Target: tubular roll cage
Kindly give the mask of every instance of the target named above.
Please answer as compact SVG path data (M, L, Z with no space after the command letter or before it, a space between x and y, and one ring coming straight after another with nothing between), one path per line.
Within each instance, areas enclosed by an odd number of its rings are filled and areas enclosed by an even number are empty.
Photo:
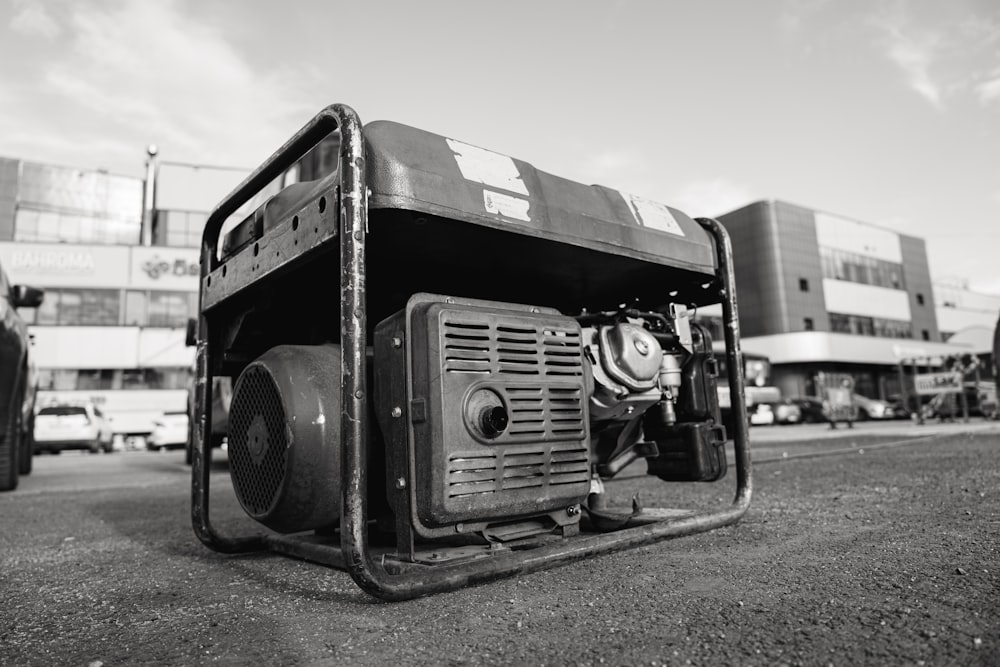
M413 570L391 571L373 557L368 544L367 476L368 392L366 385L366 237L368 226L365 148L362 125L356 112L346 105L336 104L326 107L250 175L213 211L206 223L202 241L197 354L196 417L192 463L192 520L195 533L206 546L227 554L272 551L347 570L360 588L383 600L406 600L516 574L534 572L583 558L710 530L736 522L747 510L753 493L742 358L740 347L731 242L724 228L714 219L702 218L695 220L713 236L718 261L730 395L735 425L734 442L737 488L733 502L723 509L664 519L614 532L574 537L526 551L513 551L485 558ZM294 535L261 534L239 537L224 536L214 529L209 517L211 448L206 428L210 428L213 372L210 323L203 310L206 282L217 265L216 250L224 221L325 137L338 129L341 135L337 189L339 212L342 383L341 448L342 495L339 548Z

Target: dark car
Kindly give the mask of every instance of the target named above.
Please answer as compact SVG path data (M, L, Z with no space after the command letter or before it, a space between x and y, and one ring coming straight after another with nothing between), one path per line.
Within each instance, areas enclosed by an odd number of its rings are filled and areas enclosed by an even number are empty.
M789 398L792 403L798 406L800 410L801 420L804 423L819 423L826 422L827 418L823 411L823 405L822 401L816 398L808 397Z
M32 435L36 379L33 366L29 358L30 342L27 326L16 310L21 307L36 307L41 304L44 294L41 290L21 285L12 285L0 266L0 492L15 489L20 475L30 473L33 453Z

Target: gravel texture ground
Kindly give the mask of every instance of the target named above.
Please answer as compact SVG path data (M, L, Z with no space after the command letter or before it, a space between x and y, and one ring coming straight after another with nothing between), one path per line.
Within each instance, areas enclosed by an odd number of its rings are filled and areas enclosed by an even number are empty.
M40 456L19 490L0 497L0 663L12 665L240 664L457 665L471 664L592 665L999 665L1000 657L1000 427L958 424L922 431L864 427L834 436L815 428L755 429L755 497L749 513L735 526L411 602L386 604L365 596L344 573L277 556L223 556L203 548L190 530L188 476L182 453ZM715 485L669 485L643 476L610 486L623 499L639 488L646 504L688 505L729 502L734 486L732 476ZM224 493L213 510L225 529L245 532L252 528ZM225 461L217 463L216 488L226 489Z

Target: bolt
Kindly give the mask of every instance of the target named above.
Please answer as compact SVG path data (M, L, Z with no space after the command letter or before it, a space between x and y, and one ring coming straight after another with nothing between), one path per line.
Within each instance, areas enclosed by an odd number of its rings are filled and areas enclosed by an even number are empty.
M405 478L401 477L400 477L395 480L395 488L400 490L405 488L406 486L406 482Z
M391 411L391 414L393 418L398 418L402 416L402 409L398 406L394 406Z
M361 390L357 390L354 395L356 399L360 399L364 398L364 392Z
M566 513L570 516L574 516L579 513L580 509L578 505L573 505L566 508Z
M644 340L636 338L634 342L634 345L636 349L641 355L645 356L649 354L649 347L648 343Z
M626 414L630 415L634 413L635 409L635 407L630 405L626 407Z
M465 527L463 523L457 523L455 526L455 530L460 533L464 531Z
M446 303L450 304L454 304L455 302L454 298L450 297L447 297L445 300Z
M401 348L402 344L402 338L397 336L394 336L391 340L391 344L393 348Z

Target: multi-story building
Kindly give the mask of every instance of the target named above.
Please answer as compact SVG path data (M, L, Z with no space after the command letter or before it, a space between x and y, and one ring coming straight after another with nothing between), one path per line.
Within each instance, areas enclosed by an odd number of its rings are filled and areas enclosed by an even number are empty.
M935 307L935 295L923 239L785 202L772 200L755 202L718 218L732 236L743 348L771 357L774 380L785 396L818 396L817 375L852 378L856 393L873 398L886 398L901 392L901 379L916 366L940 364L942 359L967 350L966 346L942 343Z
M184 346L187 320L197 315L201 233L210 211L250 172L245 169L160 161L150 146L145 179L0 157L0 263L15 282L45 288L46 298L38 309L21 309L34 340L33 357L38 367L40 402L89 401L99 404L112 419L116 434L148 434L155 418L165 411L185 411L193 373L194 349ZM239 219L270 194L299 177L317 178L336 168L338 137L334 134L233 215Z
M194 210L154 210L143 179L0 157L0 261L14 281L46 289L45 301L39 308L22 310L34 340L33 356L39 371L40 402L90 400L102 406L119 433L148 433L156 416L164 411L185 410L194 354L184 341L187 319L196 315L200 234L207 213Z

